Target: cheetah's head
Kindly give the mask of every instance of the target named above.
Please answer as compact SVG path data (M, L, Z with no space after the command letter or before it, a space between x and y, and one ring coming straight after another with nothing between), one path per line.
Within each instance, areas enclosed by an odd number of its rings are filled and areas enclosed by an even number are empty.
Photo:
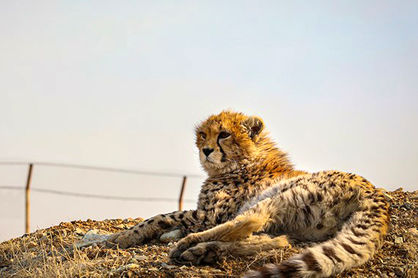
M260 118L253 116L247 116L241 113L224 111L219 114L211 116L196 128L196 144L199 150L200 162L209 175L215 175L219 173L224 173L238 168L242 165L247 163L257 157L258 151L257 145L264 136L263 132L264 126L263 122Z

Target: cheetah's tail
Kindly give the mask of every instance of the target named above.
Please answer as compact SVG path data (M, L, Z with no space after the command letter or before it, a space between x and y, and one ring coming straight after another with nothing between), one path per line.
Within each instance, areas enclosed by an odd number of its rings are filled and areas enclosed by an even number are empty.
M327 277L364 263L372 257L374 253L380 246L387 231L389 221L388 208L388 204L381 192L377 190L372 195L368 202L364 201L362 207L351 216L334 238L304 250L304 252L289 259L277 265L271 264L265 265L261 270L248 272L244 277L248 278L273 277Z

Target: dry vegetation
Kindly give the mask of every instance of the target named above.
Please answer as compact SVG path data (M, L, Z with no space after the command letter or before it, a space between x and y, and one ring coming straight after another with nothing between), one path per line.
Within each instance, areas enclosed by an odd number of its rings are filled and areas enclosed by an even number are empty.
M214 266L195 267L191 266L179 266L171 264L168 259L169 246L155 243L122 250L103 249L93 246L81 250L72 248L73 244L81 239L86 232L92 229L97 229L108 233L122 230L139 223L142 219L118 219L101 221L74 221L70 223L64 223L47 229L39 230L31 234L7 241L0 244L0 277L139 277L238 277L244 272L270 262L277 263L300 251L303 245L297 243L292 249L278 250L260 253L256 257L246 258L226 258ZM417 227L418 221L418 191L412 192L405 192L400 189L393 192L388 192L387 196L391 203L391 229L382 248L371 261L360 267L347 272L337 277L418 277L417 257L418 235Z

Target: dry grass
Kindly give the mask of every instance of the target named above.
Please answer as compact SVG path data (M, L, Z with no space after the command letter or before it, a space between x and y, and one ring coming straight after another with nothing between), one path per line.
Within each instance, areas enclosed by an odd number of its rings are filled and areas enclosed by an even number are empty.
M169 246L155 243L122 250L103 249L93 246L81 250L73 248L73 244L82 238L88 230L95 229L111 233L128 228L142 221L142 219L117 219L101 221L74 221L70 223L64 223L47 229L39 230L31 234L7 241L0 244L0 277L152 277L238 277L248 270L257 268L266 263L277 263L298 252L303 248L303 244L297 245L291 249L281 249L259 253L256 257L242 258L226 258L214 266L200 266L202 267L172 265L168 259ZM360 267L338 276L343 277L418 277L417 255L418 237L418 191L408 193L398 190L387 194L391 202L391 221L392 227L383 247L372 260Z

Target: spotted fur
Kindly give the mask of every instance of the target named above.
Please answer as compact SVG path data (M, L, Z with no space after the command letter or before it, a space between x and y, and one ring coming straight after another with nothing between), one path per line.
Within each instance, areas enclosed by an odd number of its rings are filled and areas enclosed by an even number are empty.
M278 149L265 132L263 121L257 117L249 117L243 114L226 111L210 117L196 128L196 141L202 166L209 175L200 192L197 210L175 212L151 218L129 230L112 236L109 242L123 247L127 247L157 238L170 231L180 229L185 237L179 241L170 253L171 260L180 263L202 264L214 262L225 255L242 256L253 255L260 251L288 246L288 238L304 241L317 241L318 243L296 256L278 265L267 265L258 271L249 272L245 277L327 277L362 264L371 258L380 245L388 227L388 205L382 192L358 175L334 171L325 171L312 174L295 170L284 153Z

